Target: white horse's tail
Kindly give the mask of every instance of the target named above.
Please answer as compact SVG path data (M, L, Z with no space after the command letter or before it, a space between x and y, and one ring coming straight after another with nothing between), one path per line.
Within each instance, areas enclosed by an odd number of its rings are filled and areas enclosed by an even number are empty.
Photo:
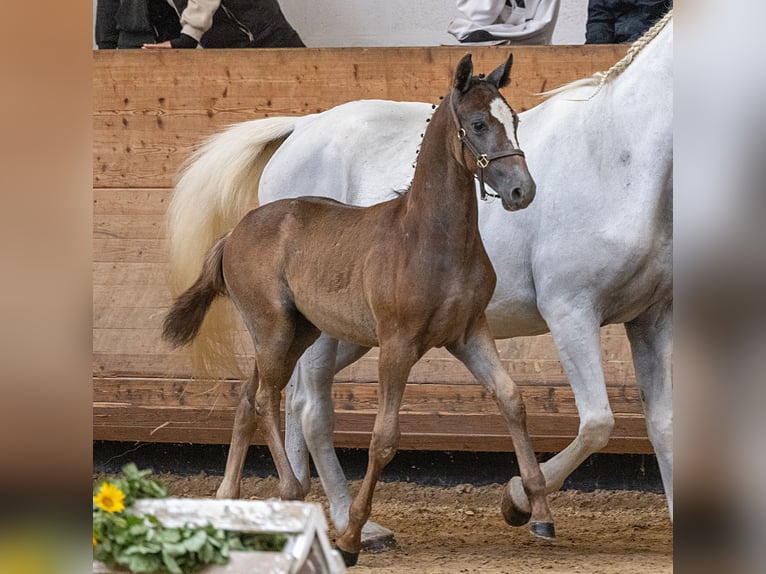
M175 296L189 287L199 275L207 252L220 236L234 227L246 213L257 205L258 184L264 167L278 146L294 129L296 117L274 117L240 123L210 137L185 163L167 211L167 230L171 284Z
M208 251L222 235L234 227L249 210L257 206L257 197L260 178L265 165L278 147L293 130L298 119L294 117L274 117L243 122L212 136L185 162L167 211L167 231L170 287L175 297L191 286L200 274ZM196 375L208 377L212 375L214 367L230 360L233 355L233 330L232 313L224 306L216 304L209 312L192 348L195 366L204 365L200 370L195 367Z

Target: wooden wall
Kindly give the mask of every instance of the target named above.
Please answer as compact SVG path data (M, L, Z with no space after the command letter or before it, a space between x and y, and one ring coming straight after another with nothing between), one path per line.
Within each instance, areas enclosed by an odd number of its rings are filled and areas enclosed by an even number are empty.
M232 379L218 385L189 380L190 363L182 353L172 352L159 340L159 326L171 298L165 284L166 262L163 220L176 171L195 145L228 124L271 115L299 115L321 111L350 100L372 98L437 102L448 88L454 66L466 50L461 47L205 51L122 51L94 52L93 172L94 246L93 279L93 327L94 439L106 440L228 443L239 383ZM506 429L495 404L462 366L442 350L433 350L413 370L403 404L401 448L498 451L513 450ZM537 451L560 451L576 433L578 422L574 401L549 335L497 342L505 365L522 388L529 414L529 428ZM607 68L624 54L624 46L516 47L512 83L505 93L518 112L530 108L539 100L533 94ZM626 453L651 453L623 327L606 327L602 333L604 368L617 425L606 451ZM375 350L337 376L333 391L337 414L336 445L366 447L376 407L376 354ZM506 57L508 48L473 48L475 69L488 72ZM246 368L249 361L247 337L241 332L240 363Z

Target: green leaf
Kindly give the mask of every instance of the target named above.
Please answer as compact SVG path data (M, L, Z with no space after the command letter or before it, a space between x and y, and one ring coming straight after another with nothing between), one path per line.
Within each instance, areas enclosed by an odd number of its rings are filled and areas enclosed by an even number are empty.
M134 524L129 527L128 532L130 536L135 537L141 536L146 534L149 528L142 522L138 524Z
M160 569L161 563L159 557L155 556L134 555L130 557L130 559L127 565L130 570L137 573L145 573L154 572Z
M187 550L183 543L162 543L162 552L170 555L177 556L184 554Z
M125 556L142 555L148 555L155 554L159 551L160 547L151 547L146 545L140 544L135 544L126 548L123 553Z
M208 537L204 530L199 530L186 540L184 540L183 544L188 552L196 552L200 550L207 541Z
M200 559L205 563L210 563L212 560L215 553L213 547L207 542L199 552Z
M163 542L172 543L177 543L181 541L181 534L179 530L174 528L169 528L158 531L160 540Z
M182 574L182 571L177 561L168 553L163 551L162 556L163 562L168 571L172 574Z

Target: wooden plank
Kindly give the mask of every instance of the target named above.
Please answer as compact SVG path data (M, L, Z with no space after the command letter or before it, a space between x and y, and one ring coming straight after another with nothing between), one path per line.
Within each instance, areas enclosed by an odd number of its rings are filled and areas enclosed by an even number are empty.
M103 189L93 188L93 210L94 216L103 215L126 215L141 216L164 215L172 195L172 189L165 188L161 189Z
M143 308L119 307L117 302L110 305L99 296L99 304L94 309L93 351L94 355L94 374L98 376L121 377L166 377L191 378L191 363L185 351L172 351L160 338L160 326L165 310L148 304ZM558 359L550 335L534 337L535 345L521 345L522 352L510 344L526 338L518 338L508 342L499 340L498 347L503 365L515 381L530 384L566 384L568 380ZM423 382L436 381L446 383L473 384L474 380L465 367L442 349L435 349L428 352L413 368L409 378L410 382ZM603 360L603 368L607 385L634 384L635 376L630 358L628 344L624 340L620 359ZM338 374L336 380L359 382L376 382L378 375L377 351L373 351ZM241 326L236 338L237 359L242 373L252 370L252 348L249 335ZM135 291L135 300L153 302L154 296ZM137 323L153 323L151 328L138 328ZM237 372L221 373L225 377L238 377ZM102 296L108 299L110 293L107 289ZM539 357L549 352L550 358ZM94 292L102 290L94 287Z
M157 51L153 52L94 51L93 177L94 187L169 187L182 161L201 140L229 124L272 115L302 115L321 111L348 101L369 98L436 102L449 88L451 75L459 58L466 52L465 47L422 47L414 48L353 48L317 49ZM491 71L511 50L515 57L512 83L506 93L518 112L539 103L536 93L608 68L625 53L626 46L514 46L512 50L506 47L471 47L477 70Z
M179 379L119 379L97 378L94 385L94 439L115 440L206 443L221 444L229 441L240 385L232 380L217 384ZM430 449L507 451L512 449L505 424L493 399L479 385L421 384L409 383L401 408L402 449ZM572 391L568 386L523 386L521 390L527 407L529 431L538 452L558 452L576 436L578 419ZM377 406L377 389L374 384L334 383L332 391L336 414L336 445L350 447L367 447ZM605 452L652 452L646 434L639 392L634 386L607 388L616 421L613 437ZM253 444L263 444L261 437L256 437Z
M108 238L129 240L140 239L164 239L166 235L164 215L109 215L93 214L93 238Z
M164 408L134 407L126 404L94 403L94 440L149 440L161 442L174 441L184 435L189 442L226 443L230 437L235 408L198 408L194 407ZM402 448L430 450L437 449L457 450L461 444L477 450L512 451L512 446L505 422L499 414L401 412L400 425L402 433ZM527 419L528 430L537 451L559 450L571 441L578 428L578 419L576 415L561 414L529 413ZM375 416L373 412L355 411L336 411L336 445L341 446L353 446L343 441L353 437L354 447L368 444ZM632 443L637 449L645 432L644 418L640 415L620 414L615 417L614 438ZM257 444L263 444L261 437L256 437ZM450 437L461 437L456 442Z
M164 239L132 239L128 241L118 238L106 237L93 237L93 260L103 262L150 262L165 263L167 259L167 249Z
M152 347L162 344L151 340L135 344L144 346L145 353L132 353L93 351L93 375L101 377L165 377L188 378L191 370L191 361L185 353L155 351ZM503 365L517 384L546 386L568 384L568 380L556 361L543 362L523 359L504 359ZM412 370L407 381L426 384L432 382L473 385L475 381L462 364L453 359L421 360ZM350 368L337 373L335 380L371 384L377 382L377 358L363 358ZM614 369L605 368L607 386L621 386L632 384L632 380L622 376L625 368L620 362ZM237 359L241 373L249 373L252 369L252 357L238 354ZM106 343L112 346L120 345L119 332ZM237 378L237 372L222 372L223 377ZM122 332L129 336L130 329Z
M150 408L176 408L180 407L211 408L235 408L238 402L241 385L239 381L224 380L216 383L181 379L120 379L96 378L94 382L93 403L120 404ZM408 383L400 412L464 413L477 414L487 413L498 414L499 410L494 400L481 385L466 385L435 383ZM568 385L553 386L522 386L521 391L529 413L568 414L577 414L572 391ZM350 382L336 382L331 389L335 408L340 411L375 412L378 404L378 385ZM642 408L639 391L635 386L614 386L607 389L613 413L642 415Z
M93 427L94 440L125 442L155 442L209 444L229 444L231 436L230 429L212 429L184 428L164 427L157 430L129 428L118 426ZM513 452L509 437L485 435L479 436L418 433L419 434L402 434L399 450L436 450L492 452ZM650 454L654 452L647 438L611 437L606 447L599 452L622 454ZM340 448L367 448L369 444L369 433L338 432L334 436L334 445ZM535 452L559 452L569 444L571 437L543 437L533 436L531 438ZM265 441L256 436L251 444L265 445Z

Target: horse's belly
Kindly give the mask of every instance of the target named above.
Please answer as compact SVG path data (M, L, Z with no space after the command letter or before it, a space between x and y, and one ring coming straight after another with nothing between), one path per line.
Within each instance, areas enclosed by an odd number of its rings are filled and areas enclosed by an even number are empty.
M503 339L521 336L531 336L543 334L549 331L548 326L534 302L510 302L506 301L498 302L493 300L485 311L490 331L495 339Z

